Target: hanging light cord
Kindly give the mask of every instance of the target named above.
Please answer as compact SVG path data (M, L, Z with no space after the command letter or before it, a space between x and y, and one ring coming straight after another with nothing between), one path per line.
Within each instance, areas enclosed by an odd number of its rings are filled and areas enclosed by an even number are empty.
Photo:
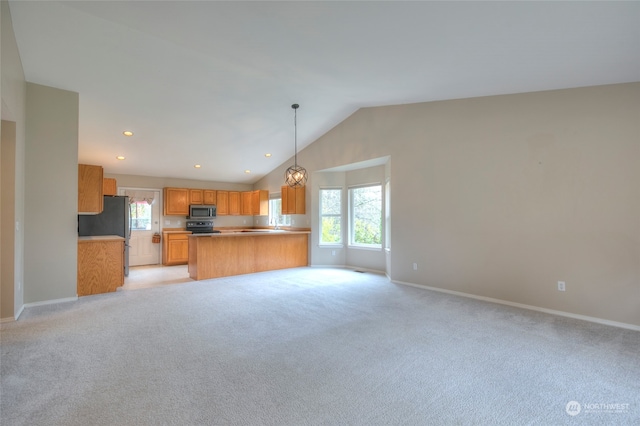
M297 104L293 104L292 107L294 110L294 154L294 165L297 169L297 108L300 106Z

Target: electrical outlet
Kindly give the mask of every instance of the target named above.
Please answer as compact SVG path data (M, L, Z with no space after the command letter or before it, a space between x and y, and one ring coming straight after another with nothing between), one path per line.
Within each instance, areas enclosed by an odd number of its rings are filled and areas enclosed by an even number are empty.
M332 250L332 256L335 256L336 254L336 250Z
M558 291L560 291L564 292L566 288L565 284L566 283L562 281L558 281L557 286L558 284Z
M413 263L413 270L416 271L418 270L418 266L417 263Z

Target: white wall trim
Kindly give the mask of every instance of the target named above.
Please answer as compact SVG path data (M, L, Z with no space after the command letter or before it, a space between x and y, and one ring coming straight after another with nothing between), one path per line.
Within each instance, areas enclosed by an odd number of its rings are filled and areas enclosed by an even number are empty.
M389 280L393 283L429 290L475 299L483 301L505 305L530 310L586 321L635 331L640 331L640 326L632 324L625 323L572 313L550 309L529 305L498 299L445 289L395 280Z
M20 316L24 310L25 306L23 303L18 310L18 311L15 315L15 320L18 320Z
M78 296L73 297L63 298L43 301L38 302L28 303L24 305L25 308L29 308L39 306L54 304L60 303L77 301L78 300Z
M325 265L321 265L315 264L317 265L310 265L310 267L317 268L337 268L348 269L356 271L361 271L365 272L378 274L385 275L388 277L384 271L367 268L347 265L330 265L332 264Z
M24 305L22 305L18 310L18 312L12 317L0 318L0 324L5 323L13 322L17 321L24 309Z

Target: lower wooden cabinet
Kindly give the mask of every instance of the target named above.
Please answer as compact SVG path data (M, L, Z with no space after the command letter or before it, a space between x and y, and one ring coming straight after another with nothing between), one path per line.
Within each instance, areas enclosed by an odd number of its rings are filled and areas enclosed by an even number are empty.
M82 296L112 292L124 284L124 238L115 236L96 236L92 237L79 237L78 242L77 287L78 296Z
M163 232L163 250L162 255L163 261L163 265L174 265L187 264L188 260L188 236L192 233L187 231L182 232Z

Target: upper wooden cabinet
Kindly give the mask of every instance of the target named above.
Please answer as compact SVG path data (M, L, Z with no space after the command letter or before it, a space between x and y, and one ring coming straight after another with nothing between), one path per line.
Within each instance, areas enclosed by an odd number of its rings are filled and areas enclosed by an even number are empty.
M78 167L78 214L97 214L103 212L103 168L99 166L79 164Z
M217 215L229 215L229 191L218 190L216 196L216 205Z
M240 215L241 213L241 209L240 192L238 191L229 191L229 215Z
M163 212L164 215L189 216L189 205L193 204L202 205L216 205L217 216L232 215L269 215L269 192L266 190L244 191L242 192L238 191L199 189L165 187L163 191L164 195ZM302 204L304 207L304 199L302 199Z
M216 190L203 190L203 204L208 205L215 205L216 203Z
M164 199L163 214L166 215L189 216L189 210L190 190L185 188L177 188L165 187L163 191Z
M117 194L117 183L116 179L112 178L103 178L103 195L114 196L118 195Z
M189 204L200 205L204 204L203 190L199 189L190 189L189 192Z
M252 215L253 208L252 203L252 192L242 192L241 195L241 214L244 215Z
M269 215L269 194L267 190L255 190L251 192L251 205L252 209L249 214L254 215Z
M305 196L305 191L306 187L293 188L288 186L281 186L281 195L282 213L283 215L296 214L305 214L306 207Z

